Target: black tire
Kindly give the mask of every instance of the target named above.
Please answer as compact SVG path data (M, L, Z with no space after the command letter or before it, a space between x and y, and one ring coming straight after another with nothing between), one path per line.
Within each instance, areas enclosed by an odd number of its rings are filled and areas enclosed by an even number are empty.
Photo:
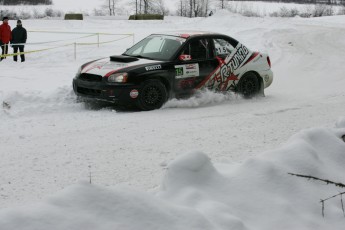
M238 88L239 93L243 95L246 98L251 98L258 94L260 87L259 80L255 73L251 72L248 72L242 77L239 83Z
M153 79L143 81L142 85L141 90L140 90L137 104L140 109L145 111L157 109L161 108L164 103L166 102L167 98L167 90L163 83L161 81Z

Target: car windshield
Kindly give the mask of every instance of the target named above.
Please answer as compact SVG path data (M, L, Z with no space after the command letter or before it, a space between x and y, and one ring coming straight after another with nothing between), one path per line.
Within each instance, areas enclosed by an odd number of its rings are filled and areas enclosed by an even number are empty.
M136 44L125 52L124 55L150 59L157 60L170 60L176 52L186 40L186 39L179 37L167 35L150 35Z

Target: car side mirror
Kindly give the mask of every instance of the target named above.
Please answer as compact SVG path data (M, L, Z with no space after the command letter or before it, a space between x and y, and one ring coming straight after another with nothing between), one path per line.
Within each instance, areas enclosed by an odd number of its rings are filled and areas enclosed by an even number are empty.
M192 60L192 59L191 55L183 55L185 54L179 56L179 60L183 61L187 61Z

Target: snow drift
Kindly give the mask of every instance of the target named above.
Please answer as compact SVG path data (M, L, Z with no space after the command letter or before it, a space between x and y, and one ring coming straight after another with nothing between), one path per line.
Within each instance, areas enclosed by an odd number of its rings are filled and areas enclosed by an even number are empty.
M258 157L250 158L240 165L220 164L212 164L211 160L206 154L199 152L194 152L182 155L169 164L160 191L155 194L139 191L125 186L106 187L85 183L81 183L69 187L35 205L25 207L9 208L0 211L0 229L12 230L38 230L49 229L54 230L71 229L129 229L187 229L244 229L343 229L345 221L339 199L335 198L325 202L325 217L322 218L320 200L341 192L339 188L321 183L307 180L289 175L288 173L296 173L318 177L344 183L345 179L344 169L345 161L345 143L342 137L345 133L345 117L337 121L335 128L315 128L301 131L295 135L281 148L264 153Z

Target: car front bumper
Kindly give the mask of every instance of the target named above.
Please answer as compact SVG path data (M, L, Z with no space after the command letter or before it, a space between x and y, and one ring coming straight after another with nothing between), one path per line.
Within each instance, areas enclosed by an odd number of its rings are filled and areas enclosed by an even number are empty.
M76 95L83 98L112 102L118 104L124 105L136 103L135 102L138 96L138 94L139 90L140 86L135 84L125 83L107 83L103 81L101 82L93 82L85 81L74 77L73 82L73 89Z

